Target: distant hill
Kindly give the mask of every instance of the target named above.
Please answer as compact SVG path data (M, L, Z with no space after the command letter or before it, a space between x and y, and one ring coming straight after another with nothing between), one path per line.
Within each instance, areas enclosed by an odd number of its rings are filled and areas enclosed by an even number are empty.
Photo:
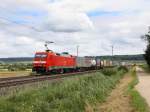
M97 56L98 58L105 59L112 59L117 61L118 60L142 60L143 62L144 58L143 54L138 54L140 55L121 55L107 56Z
M144 60L143 54L138 54L140 55L114 55L113 57L111 56L96 56L96 58L105 59L112 59L117 61L122 60ZM0 62L9 63L14 63L19 62L17 63L24 62L32 62L33 61L33 57L16 57L14 58L0 58ZM87 57L91 57L93 56L89 56Z
M34 57L17 57L13 58L0 58L0 62L9 63L23 62L32 62L33 58Z

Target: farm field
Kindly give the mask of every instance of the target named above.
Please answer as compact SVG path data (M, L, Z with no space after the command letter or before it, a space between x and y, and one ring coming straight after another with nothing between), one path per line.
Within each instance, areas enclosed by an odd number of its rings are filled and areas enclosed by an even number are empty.
M4 72L0 72L0 78L14 77L22 76L26 76L30 75L31 71L2 71Z
M6 63L0 64L0 78L13 77L21 76L25 76L30 75L30 74L32 71L32 64L28 63L21 63L15 62L17 63Z

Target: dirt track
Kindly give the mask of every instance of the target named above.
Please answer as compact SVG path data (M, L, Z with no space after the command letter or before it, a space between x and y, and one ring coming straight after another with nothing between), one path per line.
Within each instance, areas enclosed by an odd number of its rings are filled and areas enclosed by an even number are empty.
M141 68L137 67L136 69L139 81L138 86L137 84L136 88L139 92L146 100L149 106L150 106L150 74L144 72Z
M129 74L125 75L124 77L112 92L105 102L97 108L96 107L96 112L134 112L134 110L130 103L130 96L129 96L126 94L125 93L127 89L128 84L132 81L133 77Z

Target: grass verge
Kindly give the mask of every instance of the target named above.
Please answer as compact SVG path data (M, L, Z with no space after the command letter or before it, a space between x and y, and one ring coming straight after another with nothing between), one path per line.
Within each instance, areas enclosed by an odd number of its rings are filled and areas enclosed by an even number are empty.
M150 67L146 64L139 66L143 69L144 69L145 72L150 73Z
M29 90L23 91L7 97L1 97L0 100L0 112L84 112L87 106L96 104L98 102L100 103L104 101L116 84L122 77L125 72L125 70L121 69L113 69L112 72L109 69L109 76L107 72L101 73L99 72L91 74L84 76L80 76L73 78L65 79L64 81L60 82L55 82L51 84L46 84L48 85L37 89L35 87L33 90ZM115 70L116 72L113 71Z
M149 107L147 103L143 97L139 94L139 92L134 89L135 86L138 82L138 77L137 79L135 68L133 68L131 72L132 78L133 76L133 81L129 84L128 88L128 92L131 97L131 104L134 108L136 111L137 112L150 112Z

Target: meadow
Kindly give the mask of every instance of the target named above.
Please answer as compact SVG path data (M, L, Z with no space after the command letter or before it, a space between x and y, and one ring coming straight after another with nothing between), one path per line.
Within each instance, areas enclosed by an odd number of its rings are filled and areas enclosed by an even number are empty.
M71 78L67 78L62 81L58 81L51 83L47 83L43 84L40 88L34 88L26 89L10 95L3 97L2 95L0 98L0 112L83 112L91 106L94 106L95 104L104 102L107 96L110 94L111 90L112 90L127 71L128 70L123 67L118 67L120 68L105 69L100 72L93 73L82 76L76 76Z

